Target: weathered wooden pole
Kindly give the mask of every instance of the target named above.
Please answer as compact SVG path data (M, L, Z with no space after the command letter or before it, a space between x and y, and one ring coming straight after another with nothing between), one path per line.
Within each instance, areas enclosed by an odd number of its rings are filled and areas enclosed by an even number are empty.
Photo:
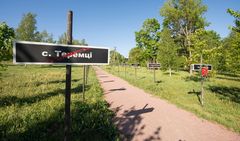
M71 95L71 65L66 65L66 78L65 95L65 119L64 136L64 141L70 141L70 132L71 127L70 112ZM72 20L73 14L71 10L70 12L69 10L67 20L68 18L67 25L67 44L70 45L72 44Z
M136 66L134 66L135 70L135 81L137 78L137 70Z
M124 67L125 77L126 79L126 64L124 64Z
M203 101L204 97L204 88L203 90L204 77L202 75L202 53L201 55L201 63L200 68L201 82L201 103L202 107L204 103Z
M118 64L118 76L120 72L119 66L119 62Z
M155 69L153 66L154 76L154 84L156 82L156 78Z
M85 98L85 90L86 76L86 66L84 64L83 69L83 85L82 89L83 95L82 94L83 98L82 96L84 102Z
M89 69L89 65L87 65L86 68L86 78L85 83L87 86L88 81Z

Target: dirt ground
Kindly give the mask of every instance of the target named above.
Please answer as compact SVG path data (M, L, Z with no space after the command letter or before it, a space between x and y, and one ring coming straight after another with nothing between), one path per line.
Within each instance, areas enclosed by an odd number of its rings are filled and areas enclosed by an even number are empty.
M104 71L100 67L95 67L96 73L99 80L104 91L105 98L110 105L111 109L116 112L116 116L114 121L118 128L121 134L121 140L126 141L156 141L160 140L163 141L240 141L240 135L228 130L222 126L208 121L200 118L191 113L181 109L172 104L171 104L166 101L159 98L154 97L140 89L135 87L131 85L127 82Z

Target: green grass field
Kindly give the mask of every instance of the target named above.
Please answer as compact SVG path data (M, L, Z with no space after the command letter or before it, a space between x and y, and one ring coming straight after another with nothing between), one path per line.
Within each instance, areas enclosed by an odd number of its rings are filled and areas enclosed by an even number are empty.
M115 67L107 66L103 68L111 73L120 77L126 80L131 84L143 89L147 92L166 100L176 105L193 113L202 118L219 123L236 132L240 132L240 75L217 75L213 78L208 78L204 83L204 105L202 108L200 101L200 95L201 86L199 77L199 74L195 74L190 76L188 72L181 71L175 72L170 78L168 73L160 70L156 70L156 79L157 83L153 83L153 70L148 70L145 68L141 68L137 69L136 78L134 68L130 67L126 67L126 75L124 67Z
M0 81L0 140L8 140L28 141L38 140L55 141L63 140L64 132L64 103L65 81L65 67L61 66L29 66L9 66L7 71L1 72ZM103 92L95 76L95 73L91 68L89 72L88 82L85 95L86 99L83 103L82 99L82 67L72 67L72 79L71 120L72 125L71 140L105 140L116 140L117 136L117 132L116 128L111 121L114 113L108 109L108 104L103 100L102 96Z

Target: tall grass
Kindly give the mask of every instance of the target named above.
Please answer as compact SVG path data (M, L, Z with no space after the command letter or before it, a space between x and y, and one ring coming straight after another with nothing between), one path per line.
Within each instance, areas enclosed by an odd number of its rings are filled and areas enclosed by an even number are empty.
M7 71L2 72L1 78L0 93L0 140L7 140L30 141L37 140L55 141L63 140L64 132L64 104L65 82L65 66L9 66ZM114 115L114 113L108 109L108 104L103 100L102 95L103 93L92 69L90 69L85 95L86 100L82 102L82 67L72 67L72 85L71 108L71 140L91 140L115 140L117 137L116 129L111 120Z
M194 113L198 116L221 124L237 132L240 132L240 75L231 76L221 75L217 75L213 78L208 78L204 83L204 106L201 106L200 101L200 92L201 88L199 74L195 73L194 75L190 76L188 72L180 71L173 73L172 77L169 77L169 74L160 70L156 70L156 83L153 82L153 70L148 70L145 68L141 68L137 69L137 77L135 78L134 68L130 67L126 67L126 75L124 67L120 67L119 72L117 67L111 67L109 66L104 68L105 70L126 80L130 83L145 90L145 91L150 93L156 96L166 100L182 108Z

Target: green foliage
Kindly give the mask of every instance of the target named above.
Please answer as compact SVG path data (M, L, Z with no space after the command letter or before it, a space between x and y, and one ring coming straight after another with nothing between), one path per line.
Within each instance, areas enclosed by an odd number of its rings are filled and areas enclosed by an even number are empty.
M219 123L231 129L240 133L240 119L239 121L240 113L240 93L239 95L240 87L240 75L224 75L216 74L216 78L207 79L204 83L204 90L205 104L202 108L199 98L200 90L201 92L200 78L199 74L193 74L190 78L188 72L182 71L174 72L171 78L164 72L160 70L156 70L156 79L158 83L153 82L153 71L142 67L142 68L137 69L137 78L135 78L134 72L134 68L130 67L126 67L126 77L125 74L125 67L120 67L120 72L112 71L117 69L112 67L107 66L106 70L123 79L147 92L159 97L162 99L166 99L167 101L176 105L195 114L200 117L209 120Z
M57 44L67 44L67 35L65 31L61 36L60 34L60 36L57 42L59 43Z
M19 40L28 41L45 42L50 43L54 43L57 41L54 41L53 36L53 35L49 33L45 30L41 32L38 31L36 26L37 22L36 17L38 15L29 12L29 13L23 15L23 17L15 33L16 33L16 39Z
M189 36L194 33L197 29L202 28L203 28L208 24L203 16L203 15L207 10L207 6L203 5L201 0L168 0L160 10L160 15L164 17L164 20L163 25L171 31L172 35L177 43L178 44L182 47L180 51L180 53L188 58L188 65L191 64L190 57L191 59L191 54L190 47L191 43L189 39Z
M190 36L190 40L192 44L190 49L192 53L191 61L194 63L200 63L201 54L203 57L203 63L206 63L213 64L217 65L218 59L217 61L217 56L219 52L219 49L221 45L220 41L220 37L216 32L212 31L207 31L203 29L197 29L195 33Z
M36 41L44 42L49 43L56 43L56 41L54 41L53 36L53 35L49 33L45 30L39 33L37 33Z
M1 76L1 83L0 88L1 92L0 99L0 140L7 140L30 141L36 140L47 141L56 141L63 140L64 134L64 118L65 76L66 71L64 66L28 66L27 69L23 66L9 66L8 71ZM117 131L115 126L113 125L112 120L114 113L108 109L108 105L103 98L103 92L92 68L89 72L88 83L86 86L85 97L85 101L82 101L82 76L78 74L83 71L82 67L72 67L72 84L71 107L71 122L72 126L71 131L71 140L76 141L80 140L83 141L93 141L97 140L102 141L108 141L116 140L117 136Z
M144 54L143 56L149 61L155 61L157 55L157 51L158 47L157 45L160 38L159 36L160 34L159 29L160 31L160 26L159 22L155 19L154 18L152 19L146 19L143 24L142 28L137 32L135 32L135 36L137 45L137 47L139 47L143 49Z
M37 25L36 16L38 15L29 12L29 13L23 15L23 17L17 29L16 30L16 38L17 40L30 41L39 41L38 36L39 32L37 30L36 23Z
M235 27L231 28L235 31L238 32L240 32L240 11L235 11L231 9L227 9L227 12L231 15L236 18L235 21Z
M59 44L67 44L67 35L65 31L62 35L61 34L57 42ZM86 39L79 40L73 39L72 42L73 45L82 45L87 46L88 45L85 40Z
M126 61L125 57L115 50L111 50L110 53L110 64L114 65L118 65L124 63L126 63Z
M168 29L164 29L161 33L160 45L159 48L158 59L161 64L161 68L164 70L169 70L170 75L171 77L171 70L173 69L177 69L180 65L178 60L180 60L180 58L177 53L178 47L175 43L173 37L172 39L171 34L169 30Z
M240 72L240 62L239 64L240 56L240 33L238 32L233 31L228 37L224 39L223 43L222 54L221 59L222 57L222 63L224 63L225 67L224 67L226 71L235 73Z
M138 47L134 47L136 48L132 48L129 53L129 57L128 60L129 58L128 63L131 64L138 63L142 66L146 66L146 62L147 63L143 56L144 54L142 53L144 53L142 48Z
M12 41L14 37L14 29L10 27L4 22L2 23L0 23L0 69L1 71L4 67L4 64L3 66L2 61L4 61L9 60L12 56Z
M88 45L85 39L80 39L82 40L73 40L73 44L79 45L83 45L88 46Z

